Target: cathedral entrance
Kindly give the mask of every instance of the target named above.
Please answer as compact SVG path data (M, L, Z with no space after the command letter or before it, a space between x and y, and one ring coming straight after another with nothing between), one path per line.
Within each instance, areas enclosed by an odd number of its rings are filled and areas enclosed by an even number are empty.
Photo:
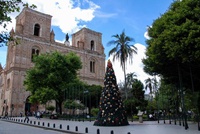
M1 116L6 116L7 113L8 115L8 106L6 105L4 106L3 107Z
M29 102L29 98L28 96L25 102L25 114L27 112L31 113L31 103Z
M30 117L31 116L34 116L36 111L38 110L38 104L36 103L32 103L29 101L29 97L31 96L27 97L25 104L25 111L23 112L27 113L25 112L29 112Z

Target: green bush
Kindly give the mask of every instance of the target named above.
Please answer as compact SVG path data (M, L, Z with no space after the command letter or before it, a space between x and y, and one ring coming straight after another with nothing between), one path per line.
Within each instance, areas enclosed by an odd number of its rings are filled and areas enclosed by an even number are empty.
M140 118L136 115L133 115L133 119L135 120Z
M46 109L52 112L53 111L55 110L55 107L53 106L47 106Z
M97 115L99 111L99 109L97 108L93 108L91 109L91 113L93 116L97 116Z
M145 113L143 116L143 120L147 120L148 118L148 117Z

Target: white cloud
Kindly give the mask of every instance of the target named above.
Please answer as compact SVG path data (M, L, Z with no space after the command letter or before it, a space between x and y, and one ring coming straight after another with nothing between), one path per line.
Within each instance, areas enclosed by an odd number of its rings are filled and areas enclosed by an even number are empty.
M133 61L131 65L128 61L126 68L126 74L129 73L133 73L133 72L137 75L137 79L139 79L142 83L143 81L143 83L145 87L145 82L144 82L149 76L151 79L151 76L145 73L143 70L144 64L143 66L142 59L145 58L145 54L146 48L144 45L138 43L134 45L137 47L138 50L136 55L135 53L133 56ZM114 69L117 81L117 83L124 82L124 73L121 66L120 67L120 62L117 60L116 59L113 63L113 57L111 56L107 59L110 59L113 65L113 69ZM107 66L107 62L106 60L106 64Z
M115 13L107 13L100 11L96 11L95 14L97 17L105 19L106 18L110 18L115 17L119 14Z
M27 3L28 1L29 5L33 4L37 6L37 8L33 10L35 10L48 14L52 16L52 25L54 26L58 26L64 34L65 33L73 33L79 30L83 27L87 27L83 24L80 23L84 22L88 22L93 20L92 19L96 16L94 16L94 12L100 7L91 1L87 0L84 0L83 3L80 3L79 0L51 0L47 2L48 1L40 0L23 0L23 2ZM15 26L15 17L16 17L18 13L12 13L10 16L12 17L12 21L13 23L8 25L8 29L10 32L11 28L14 28Z

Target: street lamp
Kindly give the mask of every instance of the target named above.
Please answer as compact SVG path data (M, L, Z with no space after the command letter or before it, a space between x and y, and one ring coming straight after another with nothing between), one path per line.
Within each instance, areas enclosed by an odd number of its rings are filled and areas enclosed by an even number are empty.
M159 98L159 94L158 90L156 91L157 97L156 101L157 105L157 118L159 124L159 105L158 98L159 100L158 96Z
M86 116L87 114L87 95L85 99L85 94L88 94L90 92L88 90L84 90L83 93L83 104L85 104L86 108ZM83 120L84 122L85 112L84 114L85 108L83 111ZM86 103L84 103L84 98L85 100Z

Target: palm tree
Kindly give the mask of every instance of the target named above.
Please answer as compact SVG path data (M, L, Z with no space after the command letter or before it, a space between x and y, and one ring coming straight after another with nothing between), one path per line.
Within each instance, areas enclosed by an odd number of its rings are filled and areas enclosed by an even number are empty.
M138 76L135 74L135 72L131 73L129 73L126 75L127 87L130 87L131 88L133 83L136 81L136 78L134 78Z
M145 88L146 90L149 89L150 93L151 94L152 94L152 90L153 84L151 78L147 78L145 81L145 86L146 84Z
M157 91L158 86L158 82L156 78L156 77L155 75L153 79L152 77L153 85L153 93L155 94Z
M146 90L149 89L151 97L151 100L154 92L155 94L157 86L158 83L155 77L153 78L147 78L145 81L146 86L145 87Z
M128 59L128 57L132 64L132 60L133 54L137 54L137 48L133 45L129 45L129 43L134 41L134 39L128 36L126 36L124 29L120 35L117 34L112 36L113 37L117 39L115 40L110 40L112 41L108 42L108 45L117 45L109 51L109 56L112 55L113 55L113 61L114 63L115 59L120 60L120 64L122 68L124 73L125 85L126 98L127 100L126 84L126 63Z

